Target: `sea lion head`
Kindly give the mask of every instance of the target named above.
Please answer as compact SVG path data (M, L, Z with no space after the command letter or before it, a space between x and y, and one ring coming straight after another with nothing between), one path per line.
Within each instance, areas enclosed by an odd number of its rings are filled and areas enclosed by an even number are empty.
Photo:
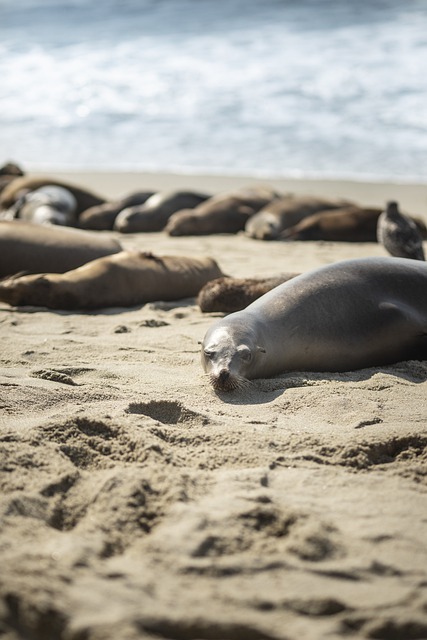
M207 333L202 344L201 356L203 368L208 375L214 390L227 392L243 387L251 376L250 373L259 358L265 353L265 349L258 345L250 333L238 330L236 326L214 326Z
M164 229L165 232L171 236L194 235L196 229L197 229L199 220L197 216L195 216L193 209L181 209L181 210L173 214L169 219Z
M281 230L281 226L279 218L273 213L266 210L262 210L248 219L245 228L246 235L255 239L268 240L276 239L279 235Z

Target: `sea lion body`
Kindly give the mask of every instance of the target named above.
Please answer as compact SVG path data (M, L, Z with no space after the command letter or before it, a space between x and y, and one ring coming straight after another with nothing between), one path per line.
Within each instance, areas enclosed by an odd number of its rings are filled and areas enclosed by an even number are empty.
M195 296L207 281L223 274L214 259L176 256L166 256L158 257L151 254L137 251L123 251L114 255L95 260L64 274L49 273L11 278L0 282L0 300L13 305L30 305L43 306L53 309L86 310L110 307L127 307L158 300L174 300Z
M0 194L4 189L4 188L10 184L15 179L24 175L24 173L20 166L13 162L8 162L0 167Z
M210 198L205 202L199 205L192 210L181 210L171 216L165 228L165 232L172 236L197 235L207 235L221 233L236 233L244 229L248 219L256 213L259 209L278 196L274 190L262 187L257 187L238 190L229 194L219 194Z
M298 275L297 273L287 273L281 275L264 278L234 278L226 276L210 281L202 288L198 295L197 302L202 312L206 313L213 312L222 312L229 313L241 310L275 287Z
M38 224L52 224L64 226L74 226L76 222L77 201L72 192L65 188L55 185L47 185L27 193L14 203L11 209L15 214L15 217L28 222L32 222Z
M155 232L163 230L169 219L174 213L182 209L192 209L210 197L206 194L184 191L174 191L170 192L159 192L154 194L141 205L130 206L122 210L118 215L114 223L114 229L122 233L151 232Z
M278 238L283 230L295 225L308 216L320 211L343 207L346 203L340 200L335 200L303 195L292 195L294 194L281 197L267 204L257 213L248 220L245 226L245 234L255 239L268 240L272 240Z
M92 260L121 251L121 245L114 239L97 233L65 227L37 225L32 223L18 220L11 221L0 221L0 278L22 272L30 273L53 272L62 273L78 267Z
M5 187L0 194L0 209L9 209L24 194L48 185L52 185L62 187L71 192L76 199L77 204L76 211L76 215L79 216L81 212L90 207L104 203L106 199L85 189L69 183L49 177L37 176L27 176L18 177Z
M427 357L427 264L409 259L384 257L341 261L300 275L270 291L243 310L229 315L215 323L207 332L202 346L202 363L215 389L226 391L239 387L248 379L269 377L292 370L337 372L387 364L411 358L422 359Z
M98 230L113 230L115 220L120 212L125 209L131 207L144 204L154 193L153 191L134 192L126 197L119 200L107 202L87 209L79 216L78 227L85 229Z
M8 162L6 163L0 167L0 174L1 176L5 175L18 177L24 175L24 172L21 167L14 162Z
M17 176L8 174L0 174L0 193L4 191L5 188L9 185L15 180L17 179Z
M352 205L332 210L324 210L306 217L297 224L283 231L280 235L281 239L300 240L315 240L357 242L377 242L377 224L381 212L381 208L366 208ZM421 220L414 219L421 232L425 226Z

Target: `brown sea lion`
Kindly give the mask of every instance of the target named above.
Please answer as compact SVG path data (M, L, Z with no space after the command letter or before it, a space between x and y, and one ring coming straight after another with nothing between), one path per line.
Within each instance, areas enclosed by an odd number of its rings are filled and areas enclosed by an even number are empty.
M330 210L342 207L349 204L341 200L334 200L303 195L295 195L291 194L282 197L271 202L265 206L255 215L248 220L245 227L245 233L251 238L265 240L272 240L278 238L281 232L289 227L294 226L306 217L323 210Z
M15 180L16 180L18 176L12 175L0 175L0 193L11 183ZM1 210L0 213L1 215Z
M252 302L280 284L298 275L297 273L287 273L275 277L263 278L234 278L226 276L208 282L201 290L198 295L197 302L202 312L206 313L213 312L220 312L229 313L241 310L247 307Z
M149 232L162 231L171 215L182 209L186 209L195 207L206 200L210 197L206 194L189 191L173 191L171 192L160 192L153 195L143 204L127 208L121 211L117 217L114 224L114 229L122 233Z
M193 235L206 235L220 233L236 233L243 230L248 219L269 202L278 196L277 192L265 187L243 189L227 194L220 194L211 198L191 211L183 210L176 213L171 217L165 228L165 232L172 236Z
M403 257L420 260L425 260L425 257L420 229L414 221L410 217L406 216L399 211L398 202L391 201L387 203L386 210L382 212L378 219L377 230L377 239L393 257Z
M69 190L74 196L77 202L76 215L79 216L81 212L90 207L104 203L106 199L78 186L51 177L35 176L23 176L17 178L4 188L0 195L0 209L9 209L15 202L20 197L26 193L48 185L53 185L62 187Z
M24 172L20 166L13 162L8 162L6 163L0 167L0 174L1 176L5 175L18 177L19 176L23 176Z
M18 165L13 162L8 162L0 167L0 194L6 186L18 177L25 175L23 171Z
M36 224L16 220L12 221L0 221L0 277L11 275L21 272L31 273L50 272L56 272L60 273L74 269L94 259L121 251L121 246L117 241L101 234L65 227L34 225Z
M123 251L114 255L95 260L64 274L48 273L8 278L0 282L0 300L12 305L30 305L43 306L53 309L78 310L86 310L110 307L128 307L159 300L171 301L196 296L203 285L208 281L223 275L215 260L206 257L156 256L150 253L135 251Z
M145 191L141 192L136 192L126 197L119 200L108 202L86 209L80 216L77 225L81 228L95 230L112 230L117 216L120 212L126 208L144 204L154 193L153 191Z
M283 231L280 235L281 239L300 240L320 240L354 242L377 242L377 224L381 209L377 208L362 208L355 205L329 211L322 211L307 217L297 224ZM425 227L421 221L415 221L420 225Z

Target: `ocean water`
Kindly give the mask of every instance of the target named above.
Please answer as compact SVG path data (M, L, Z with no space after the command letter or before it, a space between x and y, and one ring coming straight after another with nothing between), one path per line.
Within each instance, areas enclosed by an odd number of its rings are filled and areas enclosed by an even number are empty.
M12 159L33 170L54 169L86 169L151 170L279 176L349 177L367 179L427 180L427 4L426 0L197 0L0 0L0 163Z

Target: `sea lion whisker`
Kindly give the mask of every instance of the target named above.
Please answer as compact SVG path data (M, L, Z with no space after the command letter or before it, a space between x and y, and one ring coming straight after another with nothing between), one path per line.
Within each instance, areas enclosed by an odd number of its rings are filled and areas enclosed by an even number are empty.
M239 389L243 389L247 388L251 386L251 384L250 380L249 380L243 376L239 376L236 378L238 383Z
M231 375L225 379L221 379L220 377L216 375L211 372L204 374L208 377L211 384L215 390L220 391L233 391L238 389L241 390L249 386L251 382L244 377L238 374L236 375Z

